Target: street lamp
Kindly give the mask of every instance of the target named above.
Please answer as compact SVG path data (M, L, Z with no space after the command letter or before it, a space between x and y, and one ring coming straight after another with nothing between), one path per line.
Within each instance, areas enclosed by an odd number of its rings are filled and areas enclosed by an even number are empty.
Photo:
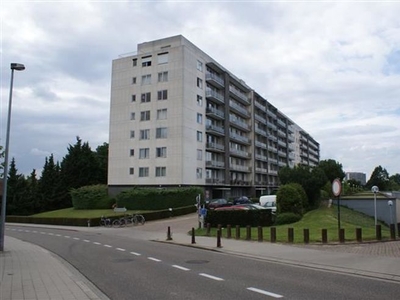
M392 211L393 201L389 200L388 203L390 215L390 224L393 224L393 218Z
M379 193L379 188L377 186L373 186L371 189L371 190L374 194L374 209L375 223L375 227L377 224L377 214L376 199L376 195L378 191Z
M1 208L0 231L0 251L4 251L4 240L5 224L6 212L7 190L8 166L9 143L10 133L11 114L12 102L13 81L14 75L14 70L21 71L25 69L25 65L18 63L11 63L10 67L11 69L10 91L9 96L8 116L7 125L6 139L5 150L4 169L3 182L3 190Z

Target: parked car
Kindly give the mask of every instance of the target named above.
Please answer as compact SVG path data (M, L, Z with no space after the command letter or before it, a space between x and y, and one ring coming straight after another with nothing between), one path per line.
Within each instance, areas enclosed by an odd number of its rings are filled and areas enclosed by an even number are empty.
M276 201L268 201L264 203L263 207L267 209L270 209L274 215L276 212Z
M215 208L215 211L219 211L236 210L247 210L251 209L244 205L230 205L232 206L220 207Z
M276 195L264 195L259 198L259 204L262 206L264 206L266 202L276 202Z
M242 196L237 198L233 201L233 205L244 204L251 204L253 203L249 198L245 196Z
M241 205L237 205L245 208L246 208L250 210L261 210L259 209L263 210L266 209L266 208L257 204L239 204Z
M232 203L227 200L223 198L218 198L216 199L212 199L208 201L206 201L206 208L211 209L220 208L218 207L223 207L232 206Z

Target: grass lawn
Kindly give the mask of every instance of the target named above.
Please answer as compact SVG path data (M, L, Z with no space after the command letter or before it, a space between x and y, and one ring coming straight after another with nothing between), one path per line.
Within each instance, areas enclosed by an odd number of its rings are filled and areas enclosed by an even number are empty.
M83 218L87 219L90 218L94 218L103 216L108 217L117 217L122 216L126 214L139 214L145 212L143 211L126 210L126 213L114 213L113 209L109 209L95 210L97 209L89 210L76 210L73 208L67 208L59 210L47 212L32 215L32 217L49 218Z
M339 242L338 229L337 206L331 208L323 207L306 213L300 221L292 224L275 226L276 230L276 238L277 242L288 242L288 228L293 228L294 234L294 243L304 243L303 232L305 228L309 229L309 235L310 243L315 243L322 242L322 238L321 229L327 229L328 237L328 242ZM345 241L356 241L356 228L362 228L362 237L363 241L372 240L376 239L375 227L373 218L341 206L341 228L345 229ZM389 229L386 225L382 224L382 238L386 239L390 238L390 233ZM270 227L263 227L263 241L270 241ZM251 228L251 240L258 240L258 228ZM246 228L240 228L240 239L246 239ZM196 235L203 236L207 234L206 229L197 229ZM232 225L231 237L235 239L236 233L236 227ZM222 237L227 237L227 228L222 228ZM216 228L211 228L210 236L216 236Z

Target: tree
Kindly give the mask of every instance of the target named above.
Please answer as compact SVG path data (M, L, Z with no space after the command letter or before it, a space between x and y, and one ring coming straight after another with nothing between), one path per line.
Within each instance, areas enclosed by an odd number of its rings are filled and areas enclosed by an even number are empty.
M37 178L36 171L34 168L30 175L27 179L27 192L25 196L27 200L27 203L29 203L29 214L32 214L40 212L40 203L39 186L39 182Z
M18 174L18 171L16 167L15 159L12 158L9 168L7 183L7 202L6 207L7 205L6 213L12 215L24 215L28 213L27 208L28 206L26 202L27 201L25 196L27 187L25 178L22 174Z
M108 168L108 155L109 147L108 143L103 143L103 145L98 146L95 153L98 163L99 172L98 177L98 183L101 184L107 184Z
M300 186L296 183L291 183L289 184L281 185L277 192L277 201L276 199L277 207L277 213L293 213L302 216L303 214L303 203L304 201L302 193L305 194L303 188Z
M400 174L396 173L396 174L389 177L389 189L393 191L399 191L400 189Z
M332 183L334 179L339 178L342 182L343 178L344 180L345 174L343 170L342 164L331 159L327 159L329 160L324 160L320 161L319 166L324 172L329 181Z
M389 175L386 169L379 165L379 166L375 168L371 175L371 176L366 185L370 190L372 186L376 186L382 191L387 190L389 186Z
M1 159L0 168L0 178L3 178L4 174L4 161L3 159L5 155L4 151L2 146L0 144L0 161Z

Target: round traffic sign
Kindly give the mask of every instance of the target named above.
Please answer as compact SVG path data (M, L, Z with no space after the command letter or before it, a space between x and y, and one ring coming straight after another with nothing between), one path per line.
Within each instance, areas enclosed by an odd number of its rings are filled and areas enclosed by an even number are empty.
M334 195L334 196L338 196L342 193L341 192L342 189L341 182L338 178L334 180L332 184L332 191Z

